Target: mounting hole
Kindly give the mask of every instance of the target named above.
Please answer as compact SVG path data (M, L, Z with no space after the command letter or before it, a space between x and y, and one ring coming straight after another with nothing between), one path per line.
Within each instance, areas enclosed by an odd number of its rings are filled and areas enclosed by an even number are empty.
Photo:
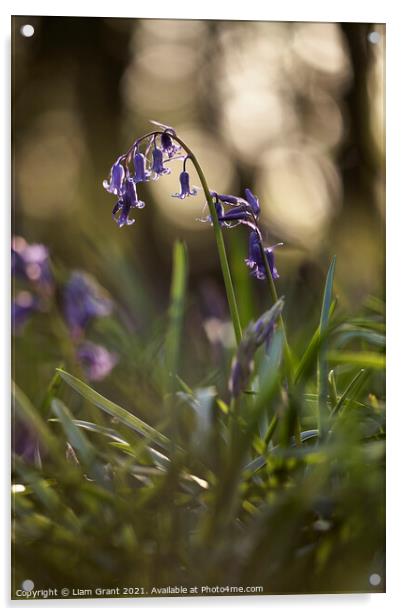
M373 31L368 34L368 39L370 43L375 44L379 43L381 37L380 33L376 31Z
M369 580L369 581L372 586L378 586L381 582L381 576L379 575L380 574L374 573L370 575Z
M22 582L22 589L28 592L30 592L32 591L34 587L34 582L31 580L27 579Z
M23 37L28 37L28 38L33 36L35 31L34 27L30 24L26 24L21 27L20 31Z

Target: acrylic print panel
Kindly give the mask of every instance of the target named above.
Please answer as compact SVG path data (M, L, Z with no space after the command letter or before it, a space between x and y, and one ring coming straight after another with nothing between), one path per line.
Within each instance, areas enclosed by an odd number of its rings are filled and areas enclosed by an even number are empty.
M19 16L13 18L13 164L12 293L13 332L12 499L13 510L12 599L87 598L385 592L384 465L385 446L384 337L384 24L156 20Z

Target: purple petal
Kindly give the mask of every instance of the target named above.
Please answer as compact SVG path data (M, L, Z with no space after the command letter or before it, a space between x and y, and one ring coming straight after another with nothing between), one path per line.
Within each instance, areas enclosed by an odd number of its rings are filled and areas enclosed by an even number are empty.
M117 354L109 352L105 347L86 341L78 348L77 355L78 359L82 365L87 378L92 381L98 381L102 380L112 371L118 360Z

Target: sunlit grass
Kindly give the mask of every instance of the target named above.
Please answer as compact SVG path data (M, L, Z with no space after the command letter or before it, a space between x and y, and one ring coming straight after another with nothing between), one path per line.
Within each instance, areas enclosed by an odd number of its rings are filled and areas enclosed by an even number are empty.
M263 586L263 593L378 591L384 590L384 350L382 301L372 299L359 315L348 318L333 300L334 261L329 270L317 330L304 328L303 343L292 347L292 379L285 362L283 332L278 326L267 355L263 348L256 354L254 370L247 388L235 402L231 401L228 386L232 351L226 348L220 356L193 354L198 345L207 350L204 332L186 320L190 301L185 283L189 265L183 244L175 245L170 306L152 334L128 332L117 316L106 318L103 333L111 341L121 341L122 358L109 383L116 396L103 395L104 385L88 385L70 366L61 368L53 361L53 377L48 388L33 400L18 386L13 389L16 426L27 425L38 440L38 455L30 462L16 455L13 462L13 593L27 579L33 579L36 587L139 587L147 594L154 586ZM373 575L380 576L380 584L369 583ZM204 374L201 380L190 374ZM25 336L35 336L28 328Z

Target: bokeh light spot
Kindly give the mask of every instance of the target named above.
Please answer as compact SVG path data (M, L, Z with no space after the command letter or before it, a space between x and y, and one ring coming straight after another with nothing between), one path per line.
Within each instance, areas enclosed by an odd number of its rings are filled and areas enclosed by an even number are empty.
M22 484L13 484L11 490L13 494L20 493L24 492L26 489L24 485Z

